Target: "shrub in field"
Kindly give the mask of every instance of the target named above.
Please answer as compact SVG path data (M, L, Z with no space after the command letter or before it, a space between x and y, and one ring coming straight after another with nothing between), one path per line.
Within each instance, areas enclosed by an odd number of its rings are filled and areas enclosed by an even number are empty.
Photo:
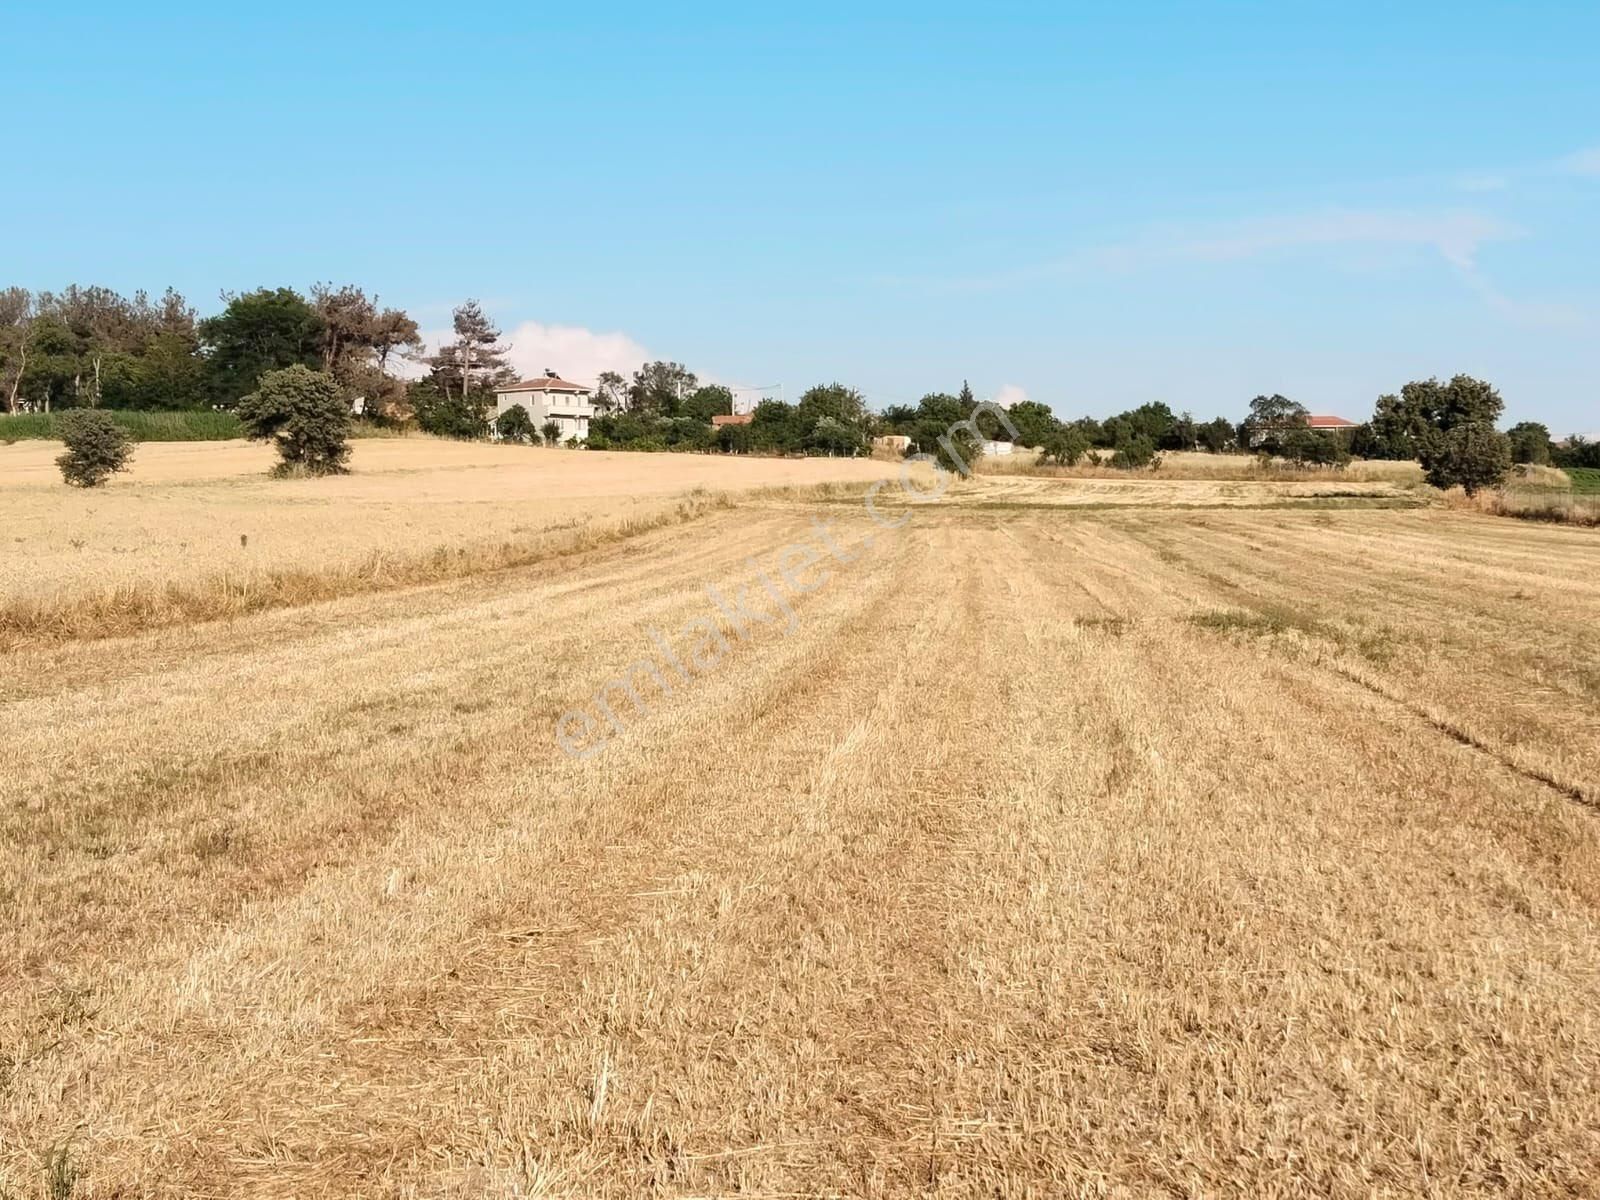
M512 407L496 419L496 430L502 440L525 444L533 439L535 432L529 413L525 407L519 404Z
M1512 466L1512 450L1510 440L1487 422L1465 422L1443 433L1434 433L1422 439L1419 458L1429 484L1442 490L1460 485L1470 497L1481 489L1497 486L1504 481Z
M1351 461L1351 454L1342 438L1331 432L1313 430L1309 428L1297 428L1284 433L1281 438L1281 454L1291 463L1297 466L1309 465L1343 467Z
M107 411L96 409L80 409L63 414L57 426L67 449L56 461L66 482L79 487L95 487L105 482L112 474L126 469L132 454L132 444L126 432Z
M413 411L418 427L425 433L461 440L474 440L487 436L489 429L487 413L494 403L494 394L477 391L465 394L457 390L440 387L433 379L423 379L410 385L407 391L407 401Z
M1155 444L1149 438L1134 436L1125 439L1118 444L1112 457L1110 465L1116 469L1131 470L1159 466Z
M539 430L547 446L553 447L557 445L560 435L560 425L552 420L543 423Z
M1511 442L1513 461L1518 464L1548 465L1551 461L1551 439L1548 427L1541 423L1533 422L1521 422L1510 429L1507 435Z
M1047 434L1040 444L1041 453L1038 461L1042 464L1070 467L1076 465L1089 452L1089 442L1083 431L1074 426L1060 426Z
M281 460L274 473L280 475L299 473L322 475L346 472L352 421L350 408L333 377L297 364L261 375L256 391L242 398L236 411L249 439L274 441Z

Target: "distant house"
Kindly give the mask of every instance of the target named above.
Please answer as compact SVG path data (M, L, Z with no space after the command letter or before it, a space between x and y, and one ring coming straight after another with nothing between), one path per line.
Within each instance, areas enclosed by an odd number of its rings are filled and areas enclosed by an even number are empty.
M904 456L910 448L911 440L909 436L903 435L883 435L872 439L872 451L891 455Z
M1013 454L1015 449L1014 443L1009 441L985 440L980 443L982 454L989 457L1006 456Z
M582 441L588 437L590 420L596 413L591 401L592 389L548 373L543 376L500 387L496 391L496 419L518 405L526 408L536 431L549 422L553 422L560 428L559 441L574 439Z
M1359 427L1356 423L1337 416L1308 414L1305 419L1305 425L1315 431L1338 433L1347 433ZM1275 430L1265 427L1256 427L1251 431L1249 444L1252 449L1257 448L1274 435Z
M711 422L714 427L748 425L753 421L753 411L744 413L724 414L712 415Z

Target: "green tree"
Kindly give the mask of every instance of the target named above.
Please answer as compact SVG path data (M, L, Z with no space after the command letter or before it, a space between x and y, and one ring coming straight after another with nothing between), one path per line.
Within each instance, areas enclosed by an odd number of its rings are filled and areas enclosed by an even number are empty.
M1512 462L1511 441L1487 422L1459 422L1446 431L1433 431L1423 441L1419 457L1429 483L1440 490L1460 485L1469 496L1486 487L1499 486L1509 472Z
M553 420L548 420L538 427L547 447L555 447L559 441L561 429L559 424Z
M108 412L94 409L76 409L63 414L59 427L66 451L55 460L68 484L83 487L95 487L105 482L112 474L126 469L132 454L132 445L126 432Z
M796 415L801 439L814 444L816 426L824 419L856 431L853 441L859 444L866 419L865 403L860 392L841 383L834 382L812 387L802 394L796 406ZM828 435L837 438L837 430Z
M379 309L377 296L369 298L361 288L349 284L338 288L322 282L311 287L312 304L322 322L321 349L321 368L334 377L349 395L362 397L366 412L378 415L399 405L404 396L405 384L388 373L391 357L407 348L420 352L422 343L417 323L400 309Z
M353 425L349 405L336 381L329 375L300 364L262 374L256 390L240 399L236 412L250 440L274 441L281 460L274 472L280 475L302 472L315 475L345 473L350 450L348 439Z
M533 424L527 408L520 404L516 404L498 417L495 423L496 430L502 440L525 444L533 439L535 432Z
M788 452L799 448L801 440L798 418L794 407L780 400L763 400L755 406L750 426L750 444L753 449L764 451Z
M684 400L695 392L698 386L697 377L679 362L655 361L644 364L635 372L628 393L629 407L634 411L668 417L678 416Z
M1185 411L1177 416L1158 445L1159 449L1191 451L1199 448L1199 427L1191 413Z
M1281 436L1279 451L1284 458L1297 465L1345 466L1350 461L1351 455L1343 439L1330 431L1313 430L1308 427L1291 427Z
M603 414L609 414L621 411L627 407L627 384L621 375L613 371L600 372L592 399L594 406Z
M1488 383L1466 375L1456 375L1446 383L1434 378L1407 383L1398 395L1380 395L1370 425L1370 437L1361 438L1361 447L1369 456L1399 459L1421 458L1425 442L1437 434L1444 434L1463 424L1483 424L1492 427L1502 414L1504 405L1499 393Z
M683 401L680 414L709 425L713 416L732 414L734 396L727 387L712 384L699 387Z
M210 389L214 402L229 406L256 387L263 374L296 365L315 368L321 365L323 322L313 307L297 292L290 288L265 289L229 296L223 313L200 322L198 332L206 358Z
M1075 426L1059 426L1038 444L1041 450L1040 463L1075 467L1091 447L1083 430ZM1015 408L1013 408L1013 420L1015 420Z
M27 364L20 378L20 395L37 410L48 411L73 404L78 396L82 373L81 344L72 331L59 317L41 313L32 320L27 337Z
M1249 415L1243 424L1244 446L1270 454L1281 453L1285 436L1292 430L1306 426L1309 415L1308 410L1302 405L1280 394L1257 396L1250 401Z
M1551 462L1551 449L1552 441L1548 427L1539 422L1520 422L1509 430L1507 435L1510 441L1513 463L1547 465Z
M1148 436L1133 435L1127 437L1116 446L1110 465L1115 468L1126 470L1134 470L1158 465L1158 457L1155 443Z
M853 456L860 453L864 445L864 437L858 424L849 424L831 416L821 416L805 436L807 449L830 455Z
M1147 441L1157 448L1172 441L1172 432L1176 419L1169 406L1161 402L1151 402L1106 419L1102 426L1100 444L1115 448L1135 441Z
M1585 435L1573 434L1568 437L1563 445L1552 448L1552 459L1555 465L1565 468L1600 469L1600 442L1590 441Z
M1226 452L1236 444L1236 431L1233 423L1224 417L1219 417L1197 427L1196 431L1199 447L1210 453L1217 454Z
M493 399L492 395L478 389L469 394L462 394L459 390L447 391L435 376L412 382L406 391L406 403L411 409L419 429L432 435L460 440L473 440L485 437L488 432L488 412Z
M1017 444L1027 447L1042 447L1059 433L1061 425L1048 405L1031 399L1014 403L1008 411L1010 417L1018 431Z
M1373 416L1367 424L1367 433L1355 435L1355 448L1365 458L1405 461L1418 457L1421 441L1430 430L1430 419L1416 404L1415 385L1408 385L1408 395L1385 394L1378 398Z
M885 408L880 416L879 425L881 432L888 434L909 435L918 420L918 407L909 405L892 405Z
M431 378L444 397L485 397L478 403L485 406L496 385L513 381L515 373L509 366L506 357L510 347L501 342L501 332L483 311L477 300L469 299L453 311L452 322L455 339L440 346L439 350L427 359Z
M731 424L717 427L715 431L715 444L723 453L748 453L752 445L752 428L750 424Z
M129 375L129 359L143 343L140 315L134 305L111 289L97 286L82 287L73 283L59 293L42 292L38 299L38 314L56 323L66 336L63 352L72 358L71 368L62 368L63 375L71 373L70 398L74 406L99 407L108 376L118 381Z
M36 308L31 291L18 287L0 288L0 391L4 396L7 411L14 414L19 410L22 380L26 372L31 345Z

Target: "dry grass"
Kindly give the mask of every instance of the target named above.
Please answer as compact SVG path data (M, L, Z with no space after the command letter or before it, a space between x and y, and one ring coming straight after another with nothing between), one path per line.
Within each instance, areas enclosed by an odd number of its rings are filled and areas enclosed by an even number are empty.
M59 446L41 441L0 448L0 500L6 519L0 533L0 608L22 613L122 612L153 608L189 612L197 595L203 613L218 595L329 594L302 586L303 577L424 579L432 576L395 564L430 559L439 546L477 561L539 552L588 528L636 527L670 516L680 497L696 488L724 491L889 477L892 467L863 460L728 458L718 456L597 453L410 438L356 442L351 475L332 479L274 481L265 476L274 458L268 447L243 443L144 444L136 449L133 472L91 492L65 487L53 462Z
M1411 487L1422 484L1422 469L1414 462L1357 461L1344 468L1293 467L1280 459L1264 467L1256 455L1162 452L1158 468L1131 472L1109 467L1109 452L1098 451L1099 460L1070 467L1038 464L1036 452L1022 451L1011 455L980 458L976 472L988 476L1029 476L1070 479L1165 479L1255 482L1331 482L1384 483Z
M85 1196L531 1196L1586 1195L1600 1176L1600 664L1593 532L1421 511L1051 504L1073 481L1017 480L965 486L888 534L837 495L766 497L544 563L99 643L34 644L0 656L7 738L0 749L0 1190ZM556 749L551 723L708 606L703 586L742 587L816 518L857 558L795 604L796 627L759 629L589 761Z
M533 535L499 542L469 541L453 546L375 551L362 560L335 562L316 568L281 567L237 570L171 583L134 581L41 598L30 594L0 602L0 650L26 641L117 637L163 626L232 618L259 611L521 567L580 552L667 525L689 521L734 503L732 495L697 489L671 505L619 520L591 519L548 525Z
M1512 486L1502 490L1482 491L1470 498L1457 489L1446 495L1446 503L1452 508L1517 519L1587 527L1600 526L1600 496L1575 495L1569 491Z

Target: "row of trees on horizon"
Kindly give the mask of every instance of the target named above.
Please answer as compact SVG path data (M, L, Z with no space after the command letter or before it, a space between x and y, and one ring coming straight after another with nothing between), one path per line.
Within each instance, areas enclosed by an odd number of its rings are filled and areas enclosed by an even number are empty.
M414 425L437 435L465 438L489 437L497 389L516 379L501 332L477 302L468 300L452 314L453 339L427 354L415 319L353 285L314 284L305 295L287 286L224 294L222 311L205 318L171 288L155 301L144 291L125 298L109 288L71 286L57 293L0 288L0 398L9 412L98 407L139 410L234 409L266 373L297 365L324 374L373 421ZM1107 417L1063 421L1044 403L1023 400L1006 410L1021 445L1040 448L1049 462L1074 463L1091 451L1108 451L1110 463L1129 468L1148 466L1164 451L1253 452L1305 464L1338 465L1353 457L1430 460L1451 438L1470 441L1487 460L1600 467L1600 446L1576 437L1557 445L1546 426L1531 421L1497 432L1504 404L1491 384L1462 375L1447 381L1415 381L1378 400L1370 420L1348 432L1311 430L1305 407L1279 394L1256 396L1242 423L1220 416L1204 422L1157 401ZM909 439L911 451L945 455L941 441L979 406L969 387L872 412L860 391L835 381L809 388L794 405L767 399L756 406L750 424L714 426L712 417L733 412L734 394L675 361L645 362L629 379L608 370L594 382L595 417L587 444L593 448L850 455L866 452L873 437L896 433ZM537 430L514 412L494 432L514 440L554 440L553 429ZM978 421L985 436L1006 436L991 415ZM963 433L956 447L967 458L979 451Z

